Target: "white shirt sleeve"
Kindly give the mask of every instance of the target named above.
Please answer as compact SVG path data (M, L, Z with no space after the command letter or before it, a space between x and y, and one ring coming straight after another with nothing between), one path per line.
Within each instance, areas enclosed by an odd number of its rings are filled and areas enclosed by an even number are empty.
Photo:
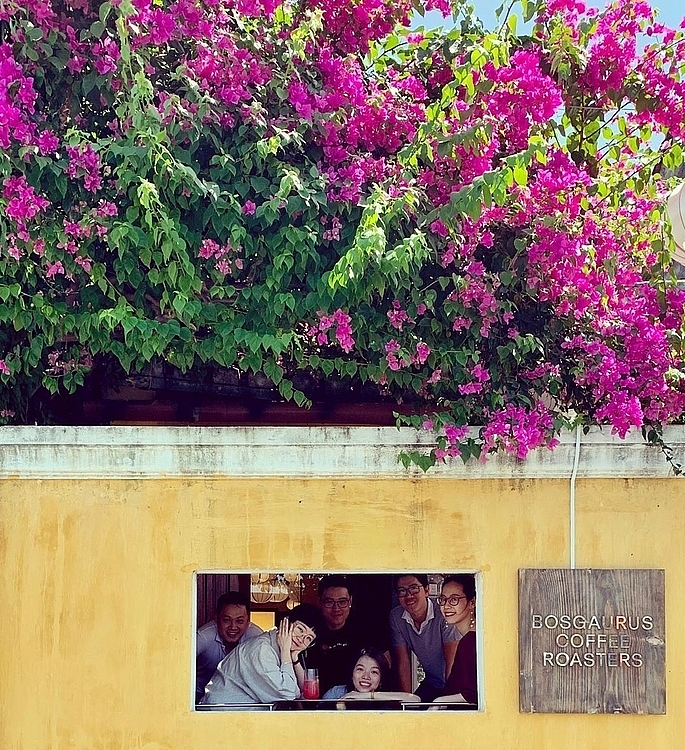
M279 700L295 700L301 695L292 663L282 664L279 655L273 648L269 642L260 643L259 649L251 649L249 654L241 654L240 656L245 659L245 663L241 665L244 678L249 678L249 687L259 702L267 703Z

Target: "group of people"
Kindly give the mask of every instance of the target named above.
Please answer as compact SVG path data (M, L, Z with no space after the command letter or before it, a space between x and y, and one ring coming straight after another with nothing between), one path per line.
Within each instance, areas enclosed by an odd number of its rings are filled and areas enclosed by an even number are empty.
M329 575L320 580L318 588L319 608L309 604L298 605L282 620L277 628L264 632L250 621L249 598L237 592L226 593L217 601L216 618L199 629L197 637L196 702L206 704L262 704L299 699L303 696L308 669L317 669L321 700L386 700L477 703L476 637L475 632L475 583L473 575L451 575L444 579L440 596L434 599L428 595L428 580L425 574L395 575L393 584L398 603L389 615L390 649L374 641L362 618L349 618L354 604L351 583L342 575ZM411 653L417 656L425 677L416 689L412 690Z

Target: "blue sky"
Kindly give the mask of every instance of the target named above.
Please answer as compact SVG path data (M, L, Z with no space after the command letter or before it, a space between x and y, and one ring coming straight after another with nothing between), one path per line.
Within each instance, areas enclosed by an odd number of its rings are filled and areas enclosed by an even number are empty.
M677 27L685 14L685 7L683 7L682 0L652 0L652 5L659 9L659 18L661 22L673 27ZM487 28L494 28L495 24L495 11L501 4L503 0L469 0L476 7L476 13L481 19ZM586 5L597 7L604 7L607 3L594 0L586 0Z

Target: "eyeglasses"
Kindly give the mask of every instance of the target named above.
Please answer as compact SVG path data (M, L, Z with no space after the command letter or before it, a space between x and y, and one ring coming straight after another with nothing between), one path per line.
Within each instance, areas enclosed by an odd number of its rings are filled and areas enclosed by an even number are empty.
M454 607L458 606L459 602L463 599L467 599L467 597L465 596L452 595L448 597L442 596L437 597L437 602L440 606L444 606L447 604Z
M293 633L297 634L301 641L306 647L312 644L316 640L316 635L314 631L300 621L295 621L293 628Z
M417 595L422 589L422 586L416 584L405 587L397 587L396 591L398 598L404 598L410 595L413 596Z
M340 609L344 610L349 607L351 602L349 598L333 599L327 598L322 599L322 606L327 609L332 609L337 606Z

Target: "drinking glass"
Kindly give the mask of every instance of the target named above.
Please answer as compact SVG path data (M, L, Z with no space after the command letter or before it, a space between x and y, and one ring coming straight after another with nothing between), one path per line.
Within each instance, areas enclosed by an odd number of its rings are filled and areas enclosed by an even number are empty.
M313 668L306 669L303 693L303 698L309 700L314 700L319 699L320 695L319 690L319 682L318 669Z

